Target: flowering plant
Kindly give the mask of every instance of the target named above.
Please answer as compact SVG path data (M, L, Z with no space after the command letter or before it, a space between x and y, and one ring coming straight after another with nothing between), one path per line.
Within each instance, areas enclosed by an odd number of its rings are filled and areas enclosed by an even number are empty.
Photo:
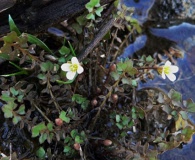
M73 80L76 75L77 74L81 74L84 70L83 68L76 57L72 57L71 61L69 61L66 63L62 64L61 69L66 72L68 73L66 75L67 79L72 80Z
M166 61L165 65L160 67L158 67L157 71L158 71L160 75L161 73L162 78L165 79L167 75L167 77L172 81L175 81L176 79L176 75L175 77L174 73L178 72L179 68L177 66L173 65L172 66L170 61Z

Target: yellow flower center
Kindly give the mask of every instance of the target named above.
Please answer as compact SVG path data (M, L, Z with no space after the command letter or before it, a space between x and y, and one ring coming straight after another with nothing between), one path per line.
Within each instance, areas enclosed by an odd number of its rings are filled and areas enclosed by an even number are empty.
M164 71L165 74L170 74L171 68L170 70L170 66L164 66L163 70L164 68Z
M160 73L158 74L162 74L163 70L165 74L170 74L171 71L170 66L163 66L165 67L160 67L156 70Z
M70 65L70 69L72 72L76 72L78 69L78 64L72 64Z

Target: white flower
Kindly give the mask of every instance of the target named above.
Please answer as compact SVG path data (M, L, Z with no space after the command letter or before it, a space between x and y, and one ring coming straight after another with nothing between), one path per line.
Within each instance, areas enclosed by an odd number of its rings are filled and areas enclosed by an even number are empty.
M172 66L170 61L167 61L164 66L160 67L157 69L159 73L160 75L161 73L162 78L165 79L167 75L167 77L172 81L175 81L176 79L176 75L175 77L174 73L178 72L179 68L177 66L173 65Z
M84 70L82 66L80 64L77 58L76 57L72 57L71 62L69 62L62 64L61 68L62 70L67 72L66 77L68 77L66 78L70 80L75 79L73 78L77 75L75 74L81 74Z

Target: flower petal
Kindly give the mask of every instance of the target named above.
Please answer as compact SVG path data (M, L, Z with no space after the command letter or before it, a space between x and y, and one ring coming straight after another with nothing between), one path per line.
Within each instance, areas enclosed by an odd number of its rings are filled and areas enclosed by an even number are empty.
M171 62L170 61L166 61L165 66L171 66Z
M73 65L74 64L79 64L79 62L77 58L76 57L72 57L71 61Z
M169 80L174 81L176 80L176 76L174 74L171 73L166 75L169 79Z
M165 76L164 70L161 75L163 79L167 78Z
M170 68L172 73L174 73L178 72L179 68L176 66L171 66Z
M76 72L73 72L69 71L69 73L68 71L66 75L67 79L72 80L73 80L76 74Z
M64 63L63 65L62 63L61 69L64 71L70 71L70 65L72 64L68 63Z
M80 65L79 64L77 71L78 74L81 74L84 70L82 66Z

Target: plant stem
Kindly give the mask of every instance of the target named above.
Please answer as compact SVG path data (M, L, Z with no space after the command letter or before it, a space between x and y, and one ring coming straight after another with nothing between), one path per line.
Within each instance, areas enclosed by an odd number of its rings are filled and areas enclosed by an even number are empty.
M158 65L158 67L157 66L153 67L145 67L135 68L139 70L150 69L155 69L156 70L160 68Z
M41 110L33 101L32 104L34 107L35 105L35 107L42 116L50 123L51 123L51 119L50 121L48 117L47 119L47 117Z
M47 80L47 86L49 90L50 95L56 108L60 114L61 109L62 110L56 100L53 94L51 89L51 85L48 77ZM50 77L50 75L47 76ZM49 72L48 73L49 75Z
M121 75L118 81L116 81L112 87L112 90L111 88L105 97L103 101L99 107L98 111L94 119L93 126L92 124L91 131L92 131L96 123L101 111L105 104L108 98L111 96L113 89L114 88L117 86L118 86L118 84L122 78L125 74L125 72L122 74Z

